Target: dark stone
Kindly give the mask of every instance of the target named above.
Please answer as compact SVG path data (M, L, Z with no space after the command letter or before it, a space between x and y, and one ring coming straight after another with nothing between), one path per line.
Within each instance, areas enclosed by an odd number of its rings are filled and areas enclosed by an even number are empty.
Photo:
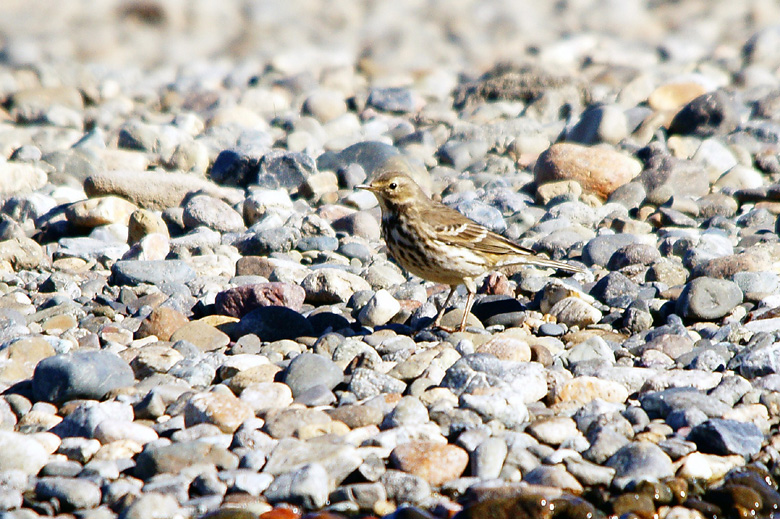
M638 237L632 234L616 234L612 235L602 235L589 240L582 250L582 257L584 262L591 265L595 265L606 266L612 256L618 249L638 241Z
M258 336L261 340L271 342L284 339L294 339L300 336L313 336L314 330L311 324L299 313L289 308L278 306L258 307L245 315L236 325L231 334L234 339L250 333Z
M372 89L367 100L367 105L371 106L379 110L390 112L407 113L415 111L415 104L414 97L411 90L401 87L392 87L388 88L376 88Z
M350 327L350 322L342 315L331 312L318 312L318 313L307 316L307 319L313 328L315 336L319 337L329 329L332 331L338 331Z
M471 313L478 318L480 322L485 322L492 317L502 314L514 312L519 312L525 310L524 306L516 299L509 296L497 295L491 296L484 296L476 302L472 308Z
M251 232L246 235L235 244L239 251L243 255L253 255L258 256L267 255L273 252L287 252L294 249L300 239L300 232L298 229L289 227L274 227L276 228L265 229L255 232Z
M132 385L134 381L133 371L128 363L112 352L99 350L95 351L80 351L48 357L39 362L33 374L33 394L37 400L59 403L78 398L99 400L105 397L107 393L115 389Z
M710 320L722 318L727 315L744 300L742 292L737 284L729 280L704 277L699 277L686 284L676 303L676 312L683 317L698 320Z
M626 308L638 295L640 287L626 276L619 272L611 272L595 283L589 294L611 307Z
M751 422L743 422L717 418L713 418L693 428L688 436L688 440L696 443L699 449L703 452L721 455L739 454L747 458L760 452L764 438L764 436L755 424Z
M305 154L278 150L271 150L260 159L258 174L255 183L264 188L273 189L283 188L293 190L299 188L303 182L318 171L317 166L312 158Z
M238 186L245 187L257 180L259 169L259 157L249 155L233 150L223 150L217 157L209 173L209 177L216 183L221 185Z
M739 123L739 113L735 102L722 89L699 96L686 105L676 114L669 127L669 134L697 135L703 137L726 134L736 129Z

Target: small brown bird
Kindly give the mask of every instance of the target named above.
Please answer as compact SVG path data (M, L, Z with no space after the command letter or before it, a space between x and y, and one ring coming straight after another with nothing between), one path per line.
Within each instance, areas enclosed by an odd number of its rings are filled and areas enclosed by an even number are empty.
M581 268L539 256L533 251L518 245L468 218L455 210L429 198L406 172L402 162L394 161L392 167L380 171L370 184L356 186L373 192L377 198L382 211L382 232L389 252L404 269L426 280L449 285L451 289L444 304L433 321L433 326L441 328L441 319L458 285L464 284L468 293L462 320L457 331L463 331L474 300L476 289L475 279L481 275L500 267L523 264L554 268L574 273L583 272Z

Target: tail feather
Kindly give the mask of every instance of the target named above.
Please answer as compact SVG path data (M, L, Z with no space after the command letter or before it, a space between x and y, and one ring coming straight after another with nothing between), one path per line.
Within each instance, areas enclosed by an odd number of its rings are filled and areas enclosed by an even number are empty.
M550 259L534 255L522 258L522 259L516 257L514 260L496 265L499 268L522 265L529 265L543 267L553 268L567 272L574 273L583 273L587 271L580 267L568 264L562 261Z

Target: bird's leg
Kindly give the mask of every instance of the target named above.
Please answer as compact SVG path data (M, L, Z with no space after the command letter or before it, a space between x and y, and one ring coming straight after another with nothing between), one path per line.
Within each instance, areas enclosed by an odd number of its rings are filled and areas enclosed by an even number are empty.
M441 320L456 290L457 286L451 286L450 291L444 303L438 313L432 325L433 328L440 328Z
M474 301L476 290L476 285L474 281L470 278L465 278L464 283L467 290L467 298L463 313L462 319L458 329L459 333L465 331L467 319L472 307Z

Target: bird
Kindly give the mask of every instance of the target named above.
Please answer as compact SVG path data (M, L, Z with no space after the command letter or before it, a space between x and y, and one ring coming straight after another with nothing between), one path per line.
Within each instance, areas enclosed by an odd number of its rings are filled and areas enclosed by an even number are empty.
M448 285L451 290L431 326L448 332L463 331L476 294L476 278L492 270L514 265L529 265L553 268L572 273L586 272L582 268L541 256L472 220L456 210L429 198L409 175L409 167L402 161L392 161L390 167L380 168L370 183L355 186L375 194L381 209L381 230L389 254L407 271L426 280ZM441 327L441 320L457 288L461 283L467 289L467 298L462 319L458 328L454 330Z

